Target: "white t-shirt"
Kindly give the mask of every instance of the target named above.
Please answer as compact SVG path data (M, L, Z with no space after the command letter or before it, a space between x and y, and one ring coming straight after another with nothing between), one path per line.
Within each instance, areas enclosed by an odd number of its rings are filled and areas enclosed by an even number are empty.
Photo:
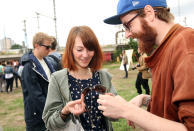
M48 66L44 60L45 59L40 59L42 60L38 59L38 61L39 61L47 76L48 80L50 80L51 72L49 68L48 67Z

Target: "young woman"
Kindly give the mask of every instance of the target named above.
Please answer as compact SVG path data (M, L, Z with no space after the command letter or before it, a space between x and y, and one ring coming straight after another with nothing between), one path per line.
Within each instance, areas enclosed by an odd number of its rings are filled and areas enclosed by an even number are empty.
M97 101L99 92L95 90L95 85L103 85L106 89L106 93L111 93L116 94L116 90L114 88L111 83L111 78L110 74L105 71L100 70L103 60L103 55L98 41L93 31L89 27L85 26L78 26L72 28L69 34L67 41L65 50L62 61L64 66L64 69L53 74L50 81L47 98L45 106L43 113L43 119L46 124L46 127L50 130L74 130L76 131L81 130L92 131L90 130L103 131L109 131L113 130L111 122L104 116L103 116L102 112L98 110L98 106ZM89 89L89 92L84 90ZM82 92L86 92L83 94Z

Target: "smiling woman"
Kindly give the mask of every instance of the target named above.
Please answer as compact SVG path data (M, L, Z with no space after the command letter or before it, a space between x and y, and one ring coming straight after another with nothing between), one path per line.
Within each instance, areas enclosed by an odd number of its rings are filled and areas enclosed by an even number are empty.
M111 77L109 73L105 71L100 70L102 65L103 59L102 51L96 36L92 30L87 26L76 26L71 29L67 41L66 46L62 60L63 62L64 69L53 74L49 85L47 98L45 108L43 112L43 118L45 122L48 129L51 130L57 129L60 130L69 130L68 126L71 127L70 131L74 128L76 131L81 129L84 130L101 130L112 131L112 125L109 119L103 115L101 111L99 111L97 101L99 94L105 92L109 93L116 94L116 90L114 88L111 83Z

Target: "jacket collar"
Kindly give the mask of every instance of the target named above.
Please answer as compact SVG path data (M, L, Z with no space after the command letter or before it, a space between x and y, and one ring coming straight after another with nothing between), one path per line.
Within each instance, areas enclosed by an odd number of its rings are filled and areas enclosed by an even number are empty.
M43 80L44 78L47 82L48 80L48 78L43 68L37 58L35 57L33 53L29 55L29 57L33 64L33 70L43 77ZM50 70L51 74L52 72L53 74L54 70L50 63L44 58L43 58L47 65Z
M167 46L171 43L169 41L176 36L176 34L180 32L181 29L183 29L181 25L177 24L175 24L169 31L164 38L161 43L153 53L152 55L145 58L146 65L150 68L152 68L160 61L160 57L163 55L166 50Z

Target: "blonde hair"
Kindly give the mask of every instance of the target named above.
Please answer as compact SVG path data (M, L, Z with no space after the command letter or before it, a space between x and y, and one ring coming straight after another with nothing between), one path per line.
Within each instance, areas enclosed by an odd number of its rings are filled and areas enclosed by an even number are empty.
M46 40L52 42L54 41L52 37L47 34L42 32L39 32L35 34L33 38L33 46L35 49L35 44L39 44L44 43L42 42Z

